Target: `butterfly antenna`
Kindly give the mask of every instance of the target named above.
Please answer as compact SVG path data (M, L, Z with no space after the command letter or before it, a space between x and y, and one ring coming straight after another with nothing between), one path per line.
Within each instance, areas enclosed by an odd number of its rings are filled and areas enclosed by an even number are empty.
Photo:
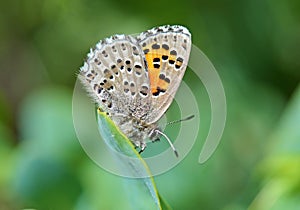
M159 134L160 134L165 137L165 138L168 142L174 152L176 157L178 157L178 153L174 146L170 140L167 135L162 132L158 130L155 131Z
M167 123L166 125L170 125L175 123L179 123L180 122L189 120L193 118L194 118L195 115L193 115L186 117L187 118L172 121Z

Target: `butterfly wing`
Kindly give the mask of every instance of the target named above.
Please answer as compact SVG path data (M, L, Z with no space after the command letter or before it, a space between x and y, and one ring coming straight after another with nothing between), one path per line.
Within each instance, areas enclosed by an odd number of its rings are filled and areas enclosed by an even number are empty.
M157 27L140 34L137 38L138 43L142 49L147 63L148 73L150 84L151 107L155 108L148 115L146 122L151 123L158 121L168 108L170 105L176 93L186 69L188 63L191 46L191 34L184 26L163 26Z
M127 116L133 116L139 119L145 118L145 112L150 109L150 89L148 75L146 71L142 50L136 42L136 39L130 36L122 35L116 35L99 42L94 49L91 50L83 66L80 71L79 78L91 96L100 107L104 111L113 117L115 117L115 121L120 124L118 121Z

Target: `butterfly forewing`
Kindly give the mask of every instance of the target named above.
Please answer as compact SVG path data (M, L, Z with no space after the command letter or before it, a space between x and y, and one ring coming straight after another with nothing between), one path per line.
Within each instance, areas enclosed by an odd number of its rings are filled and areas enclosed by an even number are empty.
M147 63L149 79L150 81L151 107L155 107L147 117L147 123L153 123L160 119L170 105L176 93L186 69L189 57L191 46L191 35L185 27L179 26L161 26L142 33L137 37L138 43L142 49Z

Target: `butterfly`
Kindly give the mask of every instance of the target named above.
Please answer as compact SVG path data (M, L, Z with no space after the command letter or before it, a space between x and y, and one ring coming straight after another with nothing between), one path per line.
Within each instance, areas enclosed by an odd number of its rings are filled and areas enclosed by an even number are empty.
M144 151L149 141L154 141L158 139L162 136L166 138L177 156L177 152L169 139L162 131L157 124L159 120L167 110L172 102L183 77L188 63L191 47L191 35L187 28L177 25L167 25L163 26L155 27L136 36L126 35L114 35L108 38L102 40L90 51L84 64L80 69L79 78L86 90L96 103L98 107L106 113L135 146L140 148L140 152Z

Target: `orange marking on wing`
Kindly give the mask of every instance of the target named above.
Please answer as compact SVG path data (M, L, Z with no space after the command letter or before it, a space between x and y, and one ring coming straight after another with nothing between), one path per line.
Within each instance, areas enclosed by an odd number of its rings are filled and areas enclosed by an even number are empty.
M157 84L157 87L161 88L159 89L167 90L167 89L169 85L170 84L165 81L161 79L160 78Z
M153 58L157 57L152 53L151 54L150 52L145 55L147 63L148 63L148 72L150 84L151 91L152 93L156 92L156 89L159 78L160 69L154 68Z
M169 60L174 60L175 61L177 56L171 55L169 55Z
M179 66L183 65L182 64L182 62L176 61L176 63L175 64Z
M155 58L159 58L160 60L159 64L161 67L162 63L162 56L165 55L166 55L174 59L175 61L176 57L177 56L172 56L169 51L162 48L158 49L151 49L151 45L149 45L145 47L144 46L143 50L148 49L150 50L144 55L148 64L148 72L150 83L151 92L153 93L157 92L157 87L161 88L166 90L169 84L163 80L159 79L159 75L161 70L160 68L155 68L154 65L153 59ZM156 64L158 64L157 61Z

